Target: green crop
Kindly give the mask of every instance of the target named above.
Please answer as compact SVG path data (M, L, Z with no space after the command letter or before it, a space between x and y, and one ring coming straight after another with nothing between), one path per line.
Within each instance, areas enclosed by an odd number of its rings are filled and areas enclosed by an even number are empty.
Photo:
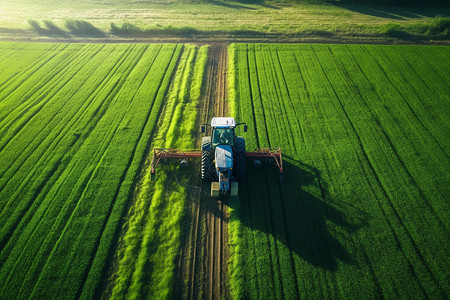
M165 171L158 170L156 180L151 183L150 166L147 165L143 172L134 201L129 214L128 221L120 242L117 256L118 264L117 269L113 275L112 290L111 298L142 298L144 294L151 297L170 298L173 294L173 286L175 278L176 259L179 254L181 234L182 230L181 225L187 194L182 178L175 175L177 167L172 165L164 167ZM185 45L181 55L175 75L167 95L167 101L161 116L158 132L152 143L152 147L178 148L189 149L194 147L195 136L194 131L197 118L197 110L206 62L208 48Z
M0 298L52 298L60 297L73 298L82 297L92 298L97 295L102 275L107 272L106 261L111 254L112 244L130 198L138 172L148 150L148 141L152 137L181 47L173 45L23 44L1 43L2 64L9 66L1 75L0 126L0 166L1 170L0 185L0 261Z
M448 228L450 191L448 183L450 166L449 151L450 53L446 47L413 46L235 44L230 46L230 81L231 109L239 120L247 122L250 130L246 137L248 151L258 147L279 146L283 149L285 180L280 184L277 179L277 169L269 166L259 172L248 165L248 181L240 186L240 198L231 202L230 241L230 286L233 298L445 298L450 292L448 284L450 239Z

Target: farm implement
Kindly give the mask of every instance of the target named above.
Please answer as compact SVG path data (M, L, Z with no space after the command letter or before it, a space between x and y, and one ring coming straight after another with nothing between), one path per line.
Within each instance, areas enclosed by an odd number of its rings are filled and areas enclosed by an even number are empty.
M186 167L189 159L201 157L201 171L202 181L211 182L211 197L217 197L222 194L233 196L238 196L238 182L245 180L246 176L246 159L253 160L254 167L259 167L264 163L273 163L279 168L280 180L283 178L283 165L281 148L262 148L252 152L246 151L244 137L236 136L235 131L236 126L244 125L244 132L248 132L246 123L236 123L234 118L230 117L214 117L210 124L202 124L201 131L205 134L207 126L211 127L211 135L203 137L201 149L186 150L166 148L154 148L151 166L151 174L154 175L157 167L161 162L166 162L172 159L180 161L180 166Z

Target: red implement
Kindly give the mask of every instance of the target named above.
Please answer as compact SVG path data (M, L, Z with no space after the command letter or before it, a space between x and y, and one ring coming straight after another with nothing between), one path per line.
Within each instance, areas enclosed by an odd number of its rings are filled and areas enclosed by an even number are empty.
M166 148L154 148L153 152L153 156L151 164L151 174L154 174L157 166L161 160L170 159L187 159L192 158L201 157L201 150L197 149L187 150L176 149ZM262 148L252 152L246 152L246 158L249 158L265 160L269 160L273 159L278 167L281 175L283 174L283 164L282 157L281 148L277 147L275 148Z
M283 175L283 163L281 150L280 146L275 148L260 148L253 152L246 152L246 157L256 159L274 159L275 162L279 169L279 173Z
M151 164L151 174L154 174L157 166L160 162L161 160L170 159L185 159L190 158L201 157L201 150L195 150L197 149L189 150L185 150L166 148L154 148L152 161Z

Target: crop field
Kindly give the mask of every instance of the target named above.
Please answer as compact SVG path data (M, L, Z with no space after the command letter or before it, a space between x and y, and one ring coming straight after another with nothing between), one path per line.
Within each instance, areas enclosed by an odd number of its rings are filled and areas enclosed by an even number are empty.
M0 234L0 299L27 298L181 298L188 299L403 298L446 298L450 293L450 236L449 232L450 158L450 53L446 46L419 46L242 44L199 46L187 44L77 44L0 42ZM270 146L282 147L285 177L280 183L277 167L269 165L257 170L248 162L246 182L239 183L239 198L210 198L209 184L200 180L200 161L194 160L183 170L176 163L159 166L155 177L151 176L152 147L198 148L200 142L199 123L209 122L212 116L229 116L249 125L249 133L237 132L246 139L247 151Z
M108 271L108 262L114 255L114 244L120 232L121 219L127 215L130 197L141 191L134 185L146 160L152 137L158 129L167 131L167 138L181 130L188 140L195 123L196 114L181 117L181 112L195 111L195 101L179 106L180 98L187 102L186 87L192 85L191 95L198 98L202 79L201 62L206 53L194 46L170 44L134 45L0 43L0 54L0 200L0 298L93 298L101 295L101 282ZM137 270L131 282L135 293L141 275ZM166 263L174 258L165 252L160 268L171 267ZM145 251L140 251L138 265L147 257ZM173 129L175 122L182 122L185 126L177 130ZM170 197L181 201L183 194L179 192ZM154 184L158 188L165 182L162 178ZM193 65L199 75L193 77ZM165 118L158 122L162 110ZM121 295L119 287L113 294ZM168 235L160 229L160 236ZM169 103L163 110L163 101ZM154 276L167 276L162 272ZM168 145L176 143L167 140ZM175 82L171 83L175 73Z
M271 146L282 146L286 179L280 184L276 168L268 166L258 171L248 164L247 184L241 184L240 197L231 202L231 220L229 225L231 258L229 267L231 296L238 299L309 298L334 298L353 299L376 298L445 298L449 296L450 244L449 226L450 132L450 53L446 47L415 46L232 44L229 50L229 91L232 115L249 124L249 131L246 135L247 149Z
M186 187L180 183L186 181L186 174L179 175L176 166L168 166L164 172L158 172L158 176L151 185L150 165L148 163L143 170L123 234L122 234L114 268L110 278L109 286L106 290L104 296L119 299L129 298L140 299L145 297L173 298L176 265L179 253L182 230L182 222L187 194ZM185 46L165 104L157 134L153 142L156 147L190 149L195 147L195 137L198 131L196 127L197 117L197 107L199 103L204 71L208 52L208 47Z

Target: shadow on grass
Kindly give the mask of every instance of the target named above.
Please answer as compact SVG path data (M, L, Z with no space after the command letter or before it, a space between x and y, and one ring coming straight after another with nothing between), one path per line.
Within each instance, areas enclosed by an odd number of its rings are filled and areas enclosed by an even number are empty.
M238 9L252 10L256 10L259 8L252 7L246 5L256 5L267 8L278 10L281 8L267 3L263 0L236 0L232 1L222 0L208 0L207 2L212 4L229 8Z
M429 23L423 24L423 23L407 25L402 25L394 23L391 23L380 26L379 31L381 35L392 37L404 40L417 41L428 39L450 39L450 18L444 18L439 17L432 19Z
M367 15L381 18L399 20L414 19L426 17L449 16L450 12L450 5L442 5L440 6L436 5L432 6L416 7L402 7L396 6L374 5L354 5L342 4L337 6L347 9L347 10Z
M65 27L69 30L71 34L79 36L96 37L104 37L105 33L90 23L86 21L80 20L66 20L65 23Z
M219 6L236 9L254 10L258 10L256 8L239 4L240 3L234 3L226 1L219 1L209 0L208 3ZM251 3L246 3L249 4Z
M230 205L235 211L233 217L237 218L243 227L249 229L253 232L262 232L285 245L290 251L316 267L331 271L337 271L338 261L348 264L353 264L353 258L337 238L337 232L353 232L366 225L367 215L354 207L348 207L343 204L334 203L329 197L326 185L322 180L318 170L310 166L287 157L284 161L285 178L283 182L279 183L277 168L268 166L262 169L256 169L248 164L247 182L240 184L240 200L231 201ZM350 223L345 215L351 212L352 220L358 219L357 224ZM266 249L268 256L270 250Z
M69 37L69 36L67 32L60 28L51 21L45 20L47 21L43 21L43 26L36 21L34 20L28 20L28 24L34 29L34 31L41 35L52 36Z
M283 182L279 181L278 167L267 165L258 169L254 167L251 162L247 162L247 181L239 183L239 198L220 197L220 199L233 210L232 217L241 224L241 232L248 241L260 245L255 254L270 257L272 251L279 251L266 247L270 244L267 239L271 237L286 246L289 251L314 266L330 271L337 271L339 261L350 265L355 263L346 247L339 241L347 239L348 234L366 226L369 219L369 215L352 204L335 201L329 196L327 184L321 179L320 170L289 157L285 156L283 163L285 176ZM207 206L208 212L218 218L223 218L219 206L219 198L210 198L210 182L199 183L196 178L200 175L200 160L192 160L187 169L178 169L176 173L168 171L172 168L162 166L161 169L171 178L177 178L177 183L186 186L190 192L187 205L195 205L201 196L203 206ZM189 230L189 220L184 219L184 231ZM254 266L243 266L244 270L252 269ZM264 240L253 242L254 237ZM252 249L245 249L250 253L254 253ZM255 260L249 259L245 264Z
M70 38L70 35L73 35L83 37L102 37L106 36L104 32L88 22L80 20L65 20L65 26L68 31L65 30L59 27L51 21L47 20L43 21L43 25L34 20L28 20L29 25L33 28L35 32L41 35L62 37L66 38Z

